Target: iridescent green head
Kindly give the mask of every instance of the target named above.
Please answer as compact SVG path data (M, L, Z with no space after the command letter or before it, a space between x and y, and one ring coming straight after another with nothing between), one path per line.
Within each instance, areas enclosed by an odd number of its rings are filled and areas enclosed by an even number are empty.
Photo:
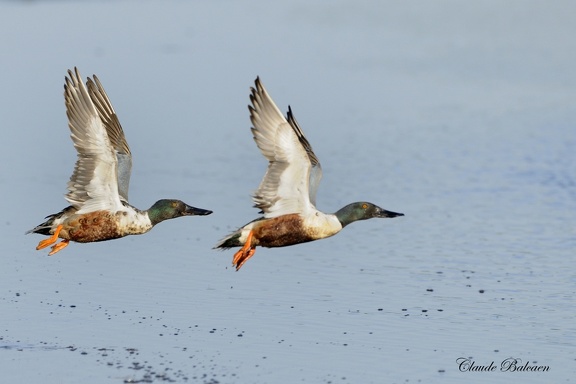
M335 213L335 215L341 223L343 227L355 221L376 218L391 218L404 215L405 214L388 211L373 204L368 202L355 202L344 207Z
M152 224L155 225L165 220L176 218L183 216L202 215L208 215L212 213L212 211L190 206L179 200L167 199L163 199L156 202L147 212Z

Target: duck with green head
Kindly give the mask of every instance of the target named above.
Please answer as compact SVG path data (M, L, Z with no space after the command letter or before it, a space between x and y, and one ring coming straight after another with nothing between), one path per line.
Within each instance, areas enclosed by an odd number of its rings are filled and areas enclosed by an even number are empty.
M322 174L320 163L289 107L285 118L267 92L258 77L251 91L250 119L253 125L251 129L255 142L262 153L269 161L268 169L253 197L254 204L264 215L233 232L218 243L214 248L227 249L234 247L242 247L233 257L233 264L238 271L246 261L254 255L256 246L273 247L282 247L326 238L334 235L352 222L374 218L391 218L404 215L400 213L388 211L368 202L357 202L349 204L333 214L326 214L316 209L316 193Z
M79 156L74 171L68 184L67 200L71 205L59 212L48 216L46 221L27 232L51 236L38 244L37 250L52 246L49 256L57 253L68 245L70 241L83 243L109 240L126 236L146 233L162 221L184 216L209 215L212 211L193 207L175 199L163 199L158 201L147 210L142 211L128 204L128 193L132 162L132 157L122 128L110 101L96 75L93 80L88 78L85 86L76 67L74 72L69 71L64 88L65 102L71 136ZM56 244L59 237L62 241Z

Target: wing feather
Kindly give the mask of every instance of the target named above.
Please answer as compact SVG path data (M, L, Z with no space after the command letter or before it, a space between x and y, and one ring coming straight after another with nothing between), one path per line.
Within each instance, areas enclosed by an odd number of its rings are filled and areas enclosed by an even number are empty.
M117 177L117 158L103 123L81 79L79 71L75 68L74 73L69 69L64 91L66 109L73 142L78 154L76 165L68 185L68 191L66 198L71 205L78 209L79 214L102 210L119 210L123 207L118 194Z
M253 195L255 206L264 212L265 217L275 217L290 213L304 213L314 209L315 191L311 196L310 181L312 169L317 168L313 173L321 172L320 165L302 131L289 111L288 120L284 117L271 98L257 77L251 95L250 116L253 126L251 130L255 141L262 153L269 161L269 166L258 188ZM313 186L317 189L317 181Z
M110 141L115 151L118 162L118 187L120 198L123 202L128 202L128 195L132 164L132 156L125 135L115 111L101 83L95 74L92 79L87 78L87 85L90 97L97 110L101 120L105 127Z
M290 106L289 105L287 115L287 120L292 127L309 158L311 166L309 181L309 197L311 202L315 207L316 203L316 196L319 184L322 177L322 169L319 160L313 151L312 146L306 138L303 132L293 114Z

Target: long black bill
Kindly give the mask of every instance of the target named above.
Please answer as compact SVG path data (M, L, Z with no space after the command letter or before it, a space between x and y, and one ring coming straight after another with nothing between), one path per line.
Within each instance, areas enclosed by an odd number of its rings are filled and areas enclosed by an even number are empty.
M402 213L398 213L381 209L379 213L378 217L383 218L392 218L400 216L404 216L404 214Z
M214 212L212 211L194 207L192 206L186 205L185 215L208 215L212 213Z

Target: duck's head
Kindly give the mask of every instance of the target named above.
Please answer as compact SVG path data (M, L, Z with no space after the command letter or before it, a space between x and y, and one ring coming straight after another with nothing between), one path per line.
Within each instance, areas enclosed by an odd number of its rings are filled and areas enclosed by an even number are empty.
M176 218L183 216L204 215L208 215L212 213L212 211L190 206L179 200L167 199L163 199L156 202L147 212L152 224L155 225L165 220Z
M355 202L344 207L335 213L335 215L341 223L343 227L355 221L376 218L391 218L405 215L402 213L398 213L386 210L371 203L367 202Z

